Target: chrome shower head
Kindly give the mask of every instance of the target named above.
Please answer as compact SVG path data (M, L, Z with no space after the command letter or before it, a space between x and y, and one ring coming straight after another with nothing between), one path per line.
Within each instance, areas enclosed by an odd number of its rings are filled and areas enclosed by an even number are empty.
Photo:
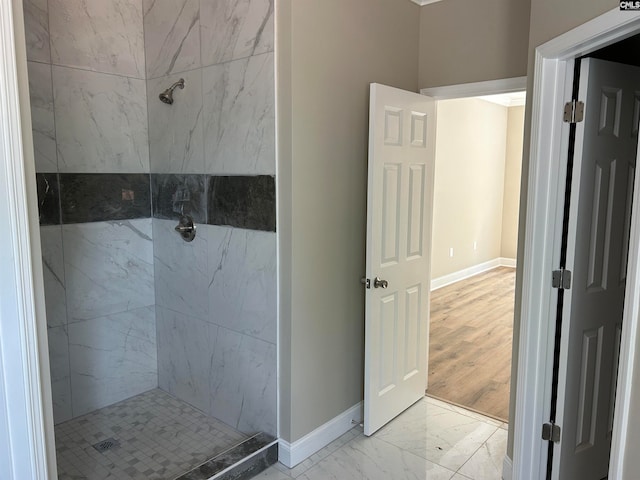
M171 105L173 102L173 90L177 87L183 90L185 82L183 78L181 78L167 89L160 94L159 98L163 103Z

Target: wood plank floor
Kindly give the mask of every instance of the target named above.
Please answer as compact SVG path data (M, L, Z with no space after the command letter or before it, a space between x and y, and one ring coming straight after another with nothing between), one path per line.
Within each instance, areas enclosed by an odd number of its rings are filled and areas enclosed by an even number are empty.
M500 267L431 292L428 395L507 421L508 417L513 327L515 268Z

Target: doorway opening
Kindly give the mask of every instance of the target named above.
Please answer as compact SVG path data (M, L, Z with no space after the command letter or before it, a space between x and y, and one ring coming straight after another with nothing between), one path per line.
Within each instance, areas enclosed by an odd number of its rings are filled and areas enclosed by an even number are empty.
M523 267L522 301L517 376L517 394L514 437L513 478L563 478L559 464L564 449L576 453L585 450L584 435L574 429L577 420L579 426L585 427L584 419L588 418L587 444L592 444L601 422L606 424L608 438L604 473L594 469L581 478L626 478L631 471L623 472L627 439L631 433L628 427L633 414L631 410L632 378L640 296L638 292L640 243L637 209L631 209L630 236L620 235L622 243L628 238L628 258L620 259L614 270L626 272L623 279L615 279L625 283L624 296L617 304L624 306L619 331L620 343L615 376L601 362L605 355L598 328L593 336L581 331L581 342L572 349L567 334L569 325L578 323L563 313L562 337L557 341L555 325L558 291L550 286L550 272L562 265L561 247L564 238L565 184L575 187L571 195L573 214L568 230L588 239L590 258L588 262L573 261L575 268L603 263L604 253L613 248L622 255L621 247L600 247L609 241L594 242L593 225L603 225L610 231L606 217L625 215L612 207L614 194L604 196L593 188L600 184L612 193L619 175L611 173L626 169L627 160L616 154L584 146L584 152L594 152L609 165L600 165L600 172L590 178L582 172L577 176L593 180L586 190L575 181L567 181L568 161L573 127L562 121L567 101L573 98L573 71L580 58L595 56L594 52L637 34L640 30L640 15L625 15L615 9L539 47L536 51L536 73L532 98L531 144L528 187L526 231ZM589 114L588 109L597 112L596 126L601 129L617 124L615 110L623 104L627 125L636 114L637 94L625 95L610 85L597 92L596 101L585 105L585 120ZM589 361L580 366L580 398L590 401L574 408L566 403L567 393L572 387L568 381L572 353L580 354L594 346L601 354L595 355L587 351ZM541 426L548 421L554 450L552 468L548 469L548 442L540 439ZM572 279L570 291L565 285L566 275L559 275L569 301L577 290L589 290L579 275ZM555 379L558 386L558 423L554 425L552 410L552 383ZM601 381L612 381L611 399L594 393ZM638 205L638 186L632 182L626 190L630 205ZM569 236L567 256L579 257L579 245L572 243ZM590 191L586 202L573 202L575 191ZM581 152L577 152L574 168L585 169ZM593 212L603 210L589 196L606 200L603 207L605 216ZM601 269L588 266L590 278L599 279ZM603 414L601 407L615 406L615 416ZM554 369L554 343L559 354L559 370ZM637 131L624 133L614 126L615 135L637 136ZM611 168L611 161L617 158L621 167ZM588 228L581 228L578 223L588 219ZM614 238L607 232L605 239ZM606 115L600 115L603 105ZM639 90L635 84L630 90ZM635 164L636 150L632 156Z
M429 373L427 395L507 422L509 409L518 218L524 121L525 91L441 100L437 103L437 121L432 249L429 356Z

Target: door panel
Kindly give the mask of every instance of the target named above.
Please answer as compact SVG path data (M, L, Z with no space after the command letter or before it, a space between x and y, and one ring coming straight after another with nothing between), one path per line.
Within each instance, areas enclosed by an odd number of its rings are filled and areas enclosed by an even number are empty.
M399 259L400 208L401 204L399 196L400 192L401 166L396 164L384 164L384 188L382 193L384 209L382 224L382 253L381 264L384 266L390 266L398 263Z
M599 135L606 136L612 136L619 137L622 94L622 89L606 86L602 86L601 89L600 115Z
M592 291L606 290L606 283L608 264L608 250L610 235L612 207L613 202L610 193L615 192L611 181L615 181L615 162L596 161L595 167L594 184L592 196L593 200L591 226L589 241L590 246L589 253L589 268L588 289Z
M409 196L408 233L407 260L419 259L422 255L424 244L424 212L425 192L423 187L425 183L425 165L411 165L409 169Z
M424 353L420 351L420 330L422 313L421 290L421 285L419 284L408 288L405 295L406 301L406 323L404 343L403 347L404 357L404 367L403 371L404 375L403 380L407 380L412 376L419 373L420 365L420 356Z
M580 380L581 378L580 391L578 399L578 416L576 442L576 451L593 446L595 442L596 413L598 408L598 391L597 386L600 375L600 371L602 355L602 340L603 328L583 332L583 337L581 367Z
M380 370L380 375L378 396L382 396L397 386L397 373L396 361L398 354L397 347L397 343L399 324L399 314L398 309L397 292L380 299L381 305L380 312L381 312L379 325L380 331L380 350L378 354L379 358L392 359L392 362L382 362Z
M626 191L625 214L625 220L623 234L623 243L620 255L620 273L619 282L622 287L626 281L627 269L627 264L629 249L629 238L630 234L631 218L633 199L633 187L635 175L635 168L633 164L627 164L627 184Z
M557 422L562 429L558 455L553 456L553 479L599 480L607 476L615 395L615 379L620 341L619 334L623 312L631 205L637 138L637 93L640 89L640 68L594 59L582 59L580 76L579 99L585 102L585 120L576 125L575 156L567 249L567 268L573 272L572 286L565 293L561 342L561 357L559 377Z
M370 435L422 397L426 391L428 346L428 309L430 277L430 254L435 132L435 102L428 97L372 83L370 108L369 173L367 212L366 274L372 284L366 293L365 318L365 434ZM375 288L374 281L377 276L387 282L386 288Z
M610 373L611 383L611 389L609 403L609 418L607 435L610 439L613 430L615 399L615 393L617 385L618 371L619 356L621 344L622 323L617 323L614 338L614 360L612 364L612 369Z

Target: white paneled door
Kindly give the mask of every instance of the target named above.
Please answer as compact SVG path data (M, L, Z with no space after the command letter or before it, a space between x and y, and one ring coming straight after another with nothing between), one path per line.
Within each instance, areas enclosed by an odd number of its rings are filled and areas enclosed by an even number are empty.
M372 434L426 394L427 373L430 267L435 141L435 101L429 97L373 83L370 92L370 118L367 219L365 337L365 371L364 430L366 435Z
M574 274L571 288L565 291L559 381L557 422L562 428L558 454L554 454L554 479L570 479L599 480L607 476L612 433L616 384L626 281L626 271L640 110L640 68L594 59L583 59L581 64L579 98L585 105L584 121L576 125L575 160L567 250L567 267Z

